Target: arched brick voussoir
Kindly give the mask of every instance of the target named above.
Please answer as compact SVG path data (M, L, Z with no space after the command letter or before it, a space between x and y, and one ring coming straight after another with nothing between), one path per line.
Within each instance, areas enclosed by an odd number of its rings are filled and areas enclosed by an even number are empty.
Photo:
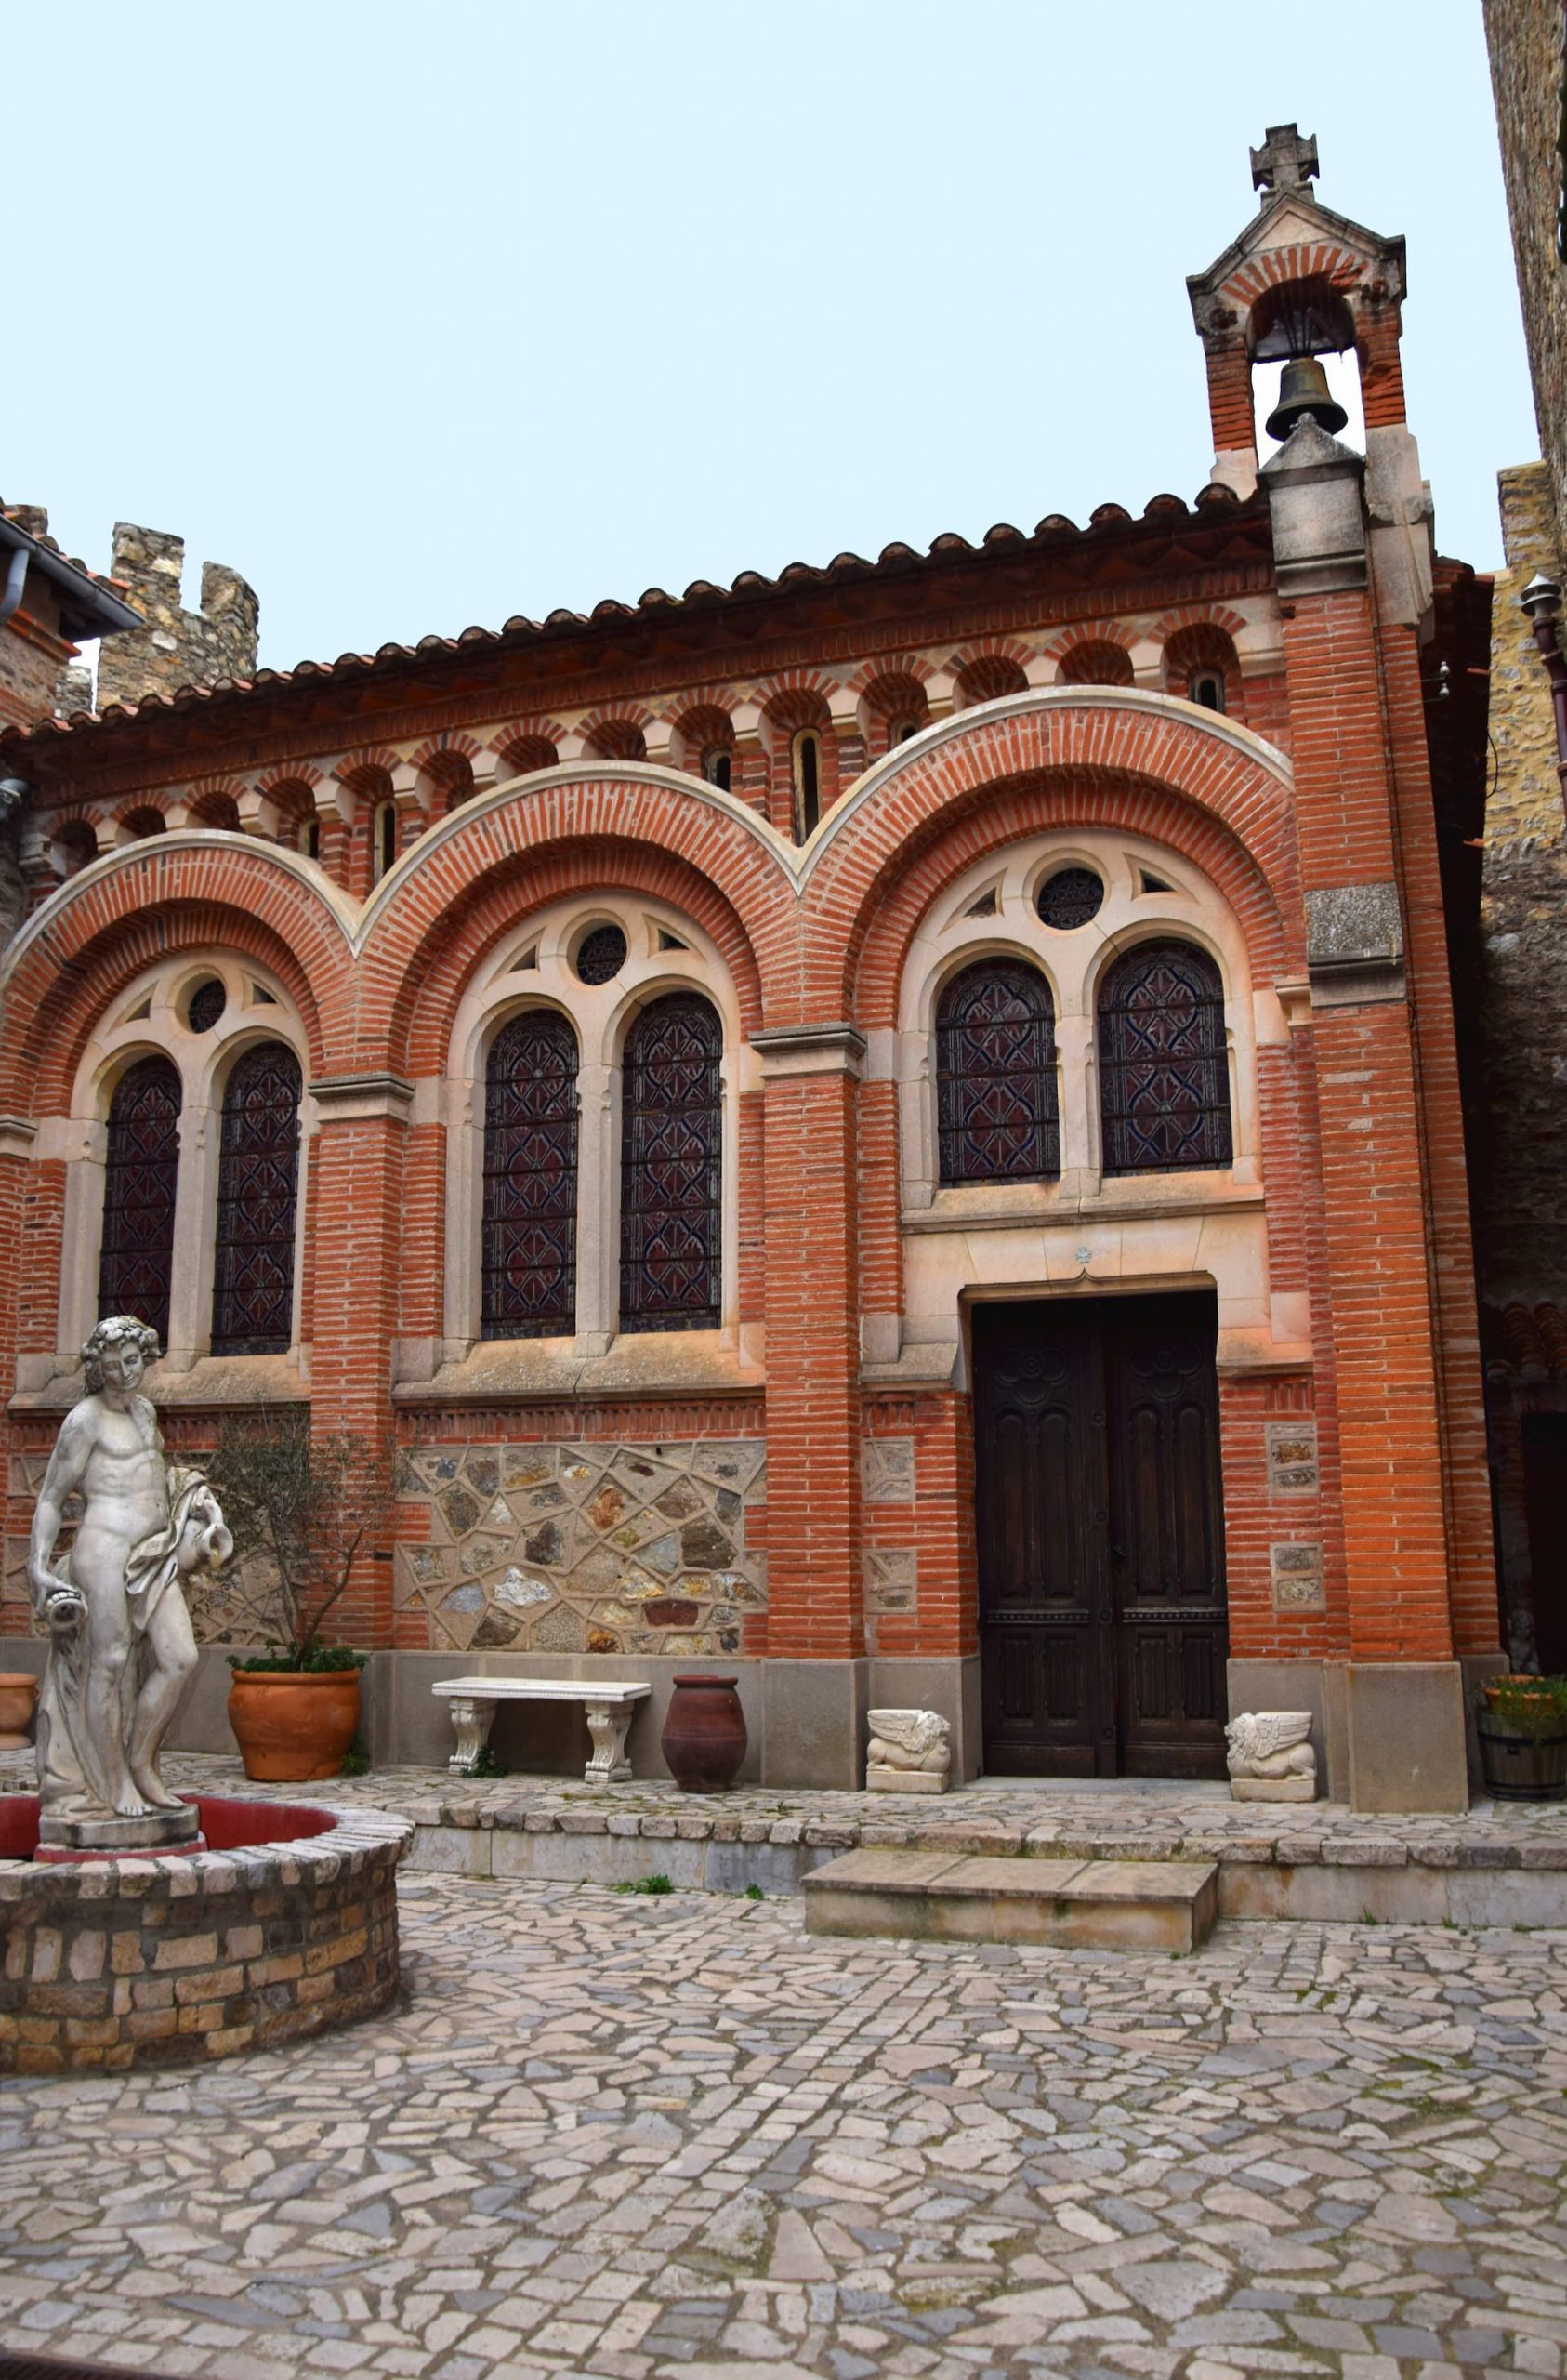
M899 873L952 824L1019 781L1075 776L1101 785L1119 780L1173 795L1184 807L1208 814L1250 858L1279 920L1297 919L1300 905L1291 772L1284 755L1239 722L1160 694L1120 688L1059 686L1000 698L927 729L872 767L822 824L804 849L804 924L812 1001L823 1015L842 1013L874 914Z
M397 995L385 1032L386 1063L417 1078L441 1073L447 1064L454 1021L463 997L491 961L498 945L523 932L532 914L566 896L589 900L595 892L639 893L668 904L704 931L718 948L735 985L742 1022L747 1035L762 1023L762 992L756 957L740 918L716 887L688 863L646 846L606 839L586 848L574 839L513 854L473 883L461 906L443 914L440 941L424 945L428 963L421 969L417 961ZM363 1029L373 1032L375 1023L367 1014Z
M788 966L796 946L797 881L800 861L793 847L744 801L690 774L642 762L569 763L530 774L467 804L418 839L376 887L365 910L360 936L364 1027L371 1031L378 1011L388 1029L409 984L416 985L437 959L441 945L481 886L517 870L518 860L566 847L576 849L578 884L592 880L591 847L676 860L712 885L740 923L765 996L770 972Z
M351 1002L346 971L338 971L324 1014L309 974L288 942L253 913L217 901L181 901L154 911L134 911L114 919L81 946L58 973L42 971L40 997L29 997L36 987L14 977L8 993L16 1030L7 1032L0 1064L0 1110L41 1117L67 1112L87 1043L124 993L149 968L192 951L219 951L267 969L279 982L306 1035L313 1075L331 1070L330 1051L350 1049Z
M1251 855L1221 822L1166 787L1126 775L1079 769L1048 772L984 787L931 840L917 841L887 868L860 941L845 1012L863 1030L896 1025L904 962L923 921L946 887L989 853L1052 829L1099 827L1151 840L1188 860L1212 881L1235 913L1244 935L1255 977L1262 981L1296 971L1300 958L1270 888Z

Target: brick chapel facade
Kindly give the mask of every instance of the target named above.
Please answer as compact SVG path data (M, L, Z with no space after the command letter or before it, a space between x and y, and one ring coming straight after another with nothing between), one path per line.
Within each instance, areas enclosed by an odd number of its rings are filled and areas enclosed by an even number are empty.
M444 1757L431 1681L474 1668L651 1678L632 1757L652 1769L670 1677L692 1664L736 1673L764 1780L857 1782L869 1706L924 1702L952 1718L959 1773L1221 1775L1229 1710L1310 1705L1332 1790L1368 1808L1455 1807L1465 1798L1465 1673L1497 1665L1497 1620L1453 987L1483 795L1483 708L1431 696L1485 662L1486 589L1436 553L1399 369L1404 250L1320 204L1313 148L1284 127L1253 158L1258 211L1191 293L1206 362L1216 462L1201 495L835 562L303 666L8 731L0 766L28 786L31 909L0 964L0 1363L9 1454L5 1658L35 1659L20 1562L32 1492L99 1310L142 1311L168 1347L153 1382L171 1445L201 1448L229 1408L307 1404L318 1423L394 1434L406 1458L399 1531L363 1562L343 1633L366 1647L375 1755ZM1305 417L1259 473L1252 379L1258 361L1350 349L1359 361L1366 453ZM222 1740L221 1595L186 1739Z

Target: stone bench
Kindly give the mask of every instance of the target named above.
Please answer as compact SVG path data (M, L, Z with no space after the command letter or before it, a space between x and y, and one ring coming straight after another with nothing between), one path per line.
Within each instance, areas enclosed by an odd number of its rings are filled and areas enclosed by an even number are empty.
M472 1676L435 1682L431 1693L447 1698L457 1741L448 1765L454 1774L470 1775L487 1741L497 1704L502 1700L574 1702L583 1705L594 1751L583 1773L586 1783L614 1783L630 1780L633 1771L625 1752L626 1734L637 1705L652 1692L650 1684L493 1676Z

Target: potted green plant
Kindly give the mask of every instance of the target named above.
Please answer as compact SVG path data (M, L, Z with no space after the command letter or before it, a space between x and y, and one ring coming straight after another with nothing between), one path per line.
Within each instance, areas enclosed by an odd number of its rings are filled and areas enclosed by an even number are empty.
M391 1443L346 1430L312 1433L308 1413L228 1417L207 1468L235 1541L241 1607L264 1638L263 1651L229 1656L233 1676L227 1711L248 1777L263 1781L306 1781L337 1775L360 1725L362 1653L332 1640L328 1623L349 1587L360 1554L389 1533L395 1514L396 1462Z
M1510 1674L1490 1679L1481 1687L1477 1712L1477 1727L1482 1776L1487 1791L1497 1799L1553 1800L1567 1794L1567 1677Z

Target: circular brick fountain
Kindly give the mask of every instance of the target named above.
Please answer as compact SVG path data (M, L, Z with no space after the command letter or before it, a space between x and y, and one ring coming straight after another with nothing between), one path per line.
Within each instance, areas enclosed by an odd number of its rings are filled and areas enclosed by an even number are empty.
M0 2072L53 2072L201 2061L276 2045L374 2014L390 2002L400 1982L395 1872L412 1836L409 1822L382 1813L206 1796L196 1797L205 1850L56 1865L34 1862L39 1811L36 1795L0 1796Z

